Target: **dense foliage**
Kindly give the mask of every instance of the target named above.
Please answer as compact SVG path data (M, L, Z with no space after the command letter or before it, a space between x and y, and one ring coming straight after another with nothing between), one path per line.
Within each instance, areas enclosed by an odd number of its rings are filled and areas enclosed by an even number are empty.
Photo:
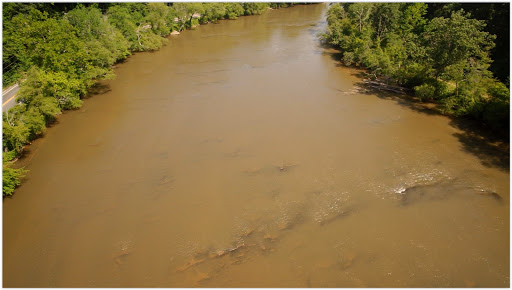
M489 68L492 62L491 53L495 45L496 35L490 33L486 28L486 21L473 18L471 14L464 10L462 5L439 5L431 7L424 3L344 3L331 5L327 14L328 29L323 38L340 49L342 53L342 61L347 65L364 66L376 78L411 88L420 99L438 102L443 113L475 118L482 121L496 130L509 131L509 90L506 85L495 78ZM471 7L473 11L486 11L492 23L492 31L502 33L497 36L508 41L509 37L508 22L508 6L501 7L507 12L500 12L482 7L497 4L480 4ZM503 15L507 15L507 23L496 24L493 19L503 19ZM501 56L501 61L506 61L508 67L509 51L505 56ZM506 79L508 84L508 68L505 77L503 74L500 79Z
M483 20L487 23L483 29L491 34L496 35L495 46L490 52L493 61L489 68L498 79L509 86L510 45L510 3L488 3L484 4L480 3L429 3L426 16L429 20L436 17L442 17L449 18L452 11L457 11L461 9L471 14L471 17L479 20Z
M22 151L23 146L45 131L47 124L53 121L62 110L79 108L82 103L81 99L98 80L115 77L112 67L114 63L127 57L131 52L138 51L156 50L166 43L168 34L222 19L234 19L239 16L259 14L270 7L277 8L290 6L285 3L182 3L154 3L3 3L3 88L21 80L17 100L20 104L3 114L3 195L10 195L19 183L19 179L26 171L9 167L12 159Z
M15 169L8 166L13 162L11 161L15 156L15 151L9 152L3 152L3 175L2 173L3 180L3 196L11 196L14 190L20 183L20 179L25 175L26 171L23 168Z

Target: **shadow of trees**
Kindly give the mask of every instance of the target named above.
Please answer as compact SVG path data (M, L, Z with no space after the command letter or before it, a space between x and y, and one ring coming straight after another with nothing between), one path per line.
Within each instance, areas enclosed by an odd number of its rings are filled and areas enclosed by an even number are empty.
M474 120L463 118L451 118L450 125L458 129L463 132L453 134L459 141L462 145L463 150L472 154L479 158L480 162L487 167L495 167L507 172L510 172L510 153L509 132L499 132L492 130L484 124L482 124Z
M111 89L109 85L104 83L99 82L93 85L90 89L89 87L88 93L81 98L84 99L88 99L94 96L101 95L107 93L111 91Z
M443 115L450 119L450 125L460 131L453 134L461 144L463 150L476 156L484 166L498 169L506 172L510 172L510 137L509 124L501 130L494 129L486 124L470 118L462 117L448 116L441 113L438 104L422 101L410 94L402 93L402 94L381 90L374 87L363 81L356 83L361 89L360 93L375 96L382 99L391 100L400 105L415 111L430 115ZM341 67L346 67L342 62L342 54L329 45L324 45L325 53L338 63L337 65ZM362 79L368 77L363 69L362 71L351 74Z

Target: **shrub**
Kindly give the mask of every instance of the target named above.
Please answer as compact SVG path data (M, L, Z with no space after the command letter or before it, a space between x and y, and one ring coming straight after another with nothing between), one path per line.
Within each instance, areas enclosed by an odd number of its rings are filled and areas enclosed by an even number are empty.
M435 86L432 85L428 83L424 83L424 84L417 86L414 87L415 94L421 101L426 100L432 100L434 99L436 90Z

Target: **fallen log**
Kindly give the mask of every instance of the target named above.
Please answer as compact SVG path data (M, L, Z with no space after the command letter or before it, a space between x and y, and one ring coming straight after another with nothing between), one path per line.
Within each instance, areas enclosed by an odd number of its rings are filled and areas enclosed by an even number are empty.
M380 81L363 80L363 82L369 86L369 87L381 90L384 90L393 92L401 94L406 94L406 92L410 91L410 89L402 87L397 86L389 85Z

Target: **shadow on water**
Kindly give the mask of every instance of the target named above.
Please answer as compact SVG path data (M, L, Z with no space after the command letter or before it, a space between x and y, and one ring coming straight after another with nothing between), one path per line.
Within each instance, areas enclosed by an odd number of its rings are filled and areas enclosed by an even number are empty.
M510 144L508 141L508 133L501 133L490 130L485 126L475 121L462 118L451 118L450 125L462 131L454 134L461 143L464 150L478 157L483 165L487 167L496 167L504 171L509 172L510 170Z
M364 82L359 82L355 84L362 88L361 93L364 94L377 96L378 98L386 100L391 100L400 105L419 112L430 115L443 115L437 108L436 104L431 103L423 102L411 95L404 93L398 93L385 91L374 87ZM353 74L360 78L368 77L362 72L358 72Z
M110 86L108 84L100 83L96 83L94 86L89 89L87 94L82 97L82 99L88 99L95 96L104 94L110 92L111 90Z
M463 150L476 156L483 166L497 168L506 172L510 172L510 145L509 141L510 135L508 129L502 132L494 130L487 125L472 119L462 117L446 116L450 121L450 125L460 131L453 134L461 144ZM430 115L443 115L438 108L438 104L423 102L410 94L389 92L377 88L365 82L359 82L355 84L360 87L362 94L373 95L386 100L391 100L402 106L406 107L415 111ZM347 67L342 62L342 56L341 52L330 45L324 43L323 48L328 49L324 53L328 55L337 62L337 66L342 67ZM361 70L352 74L355 76L363 79L368 77L365 71L361 67Z
M341 52L336 48L336 46L329 43L325 41L320 41L320 47L324 50L324 54L329 56L336 63L336 67L347 67L347 66L343 64L343 56Z
M508 134L503 132L499 132L490 128L485 124L479 123L478 121L467 118L450 116L446 116L450 121L450 125L459 130L452 135L456 137L461 144L463 150L476 156L484 166L497 168L504 171L509 172L510 168L510 145L508 141ZM421 113L429 115L443 115L439 110L437 104L423 102L411 95L392 93L373 88L362 82L356 84L364 89L363 93L374 95L382 99L391 100L400 105Z

